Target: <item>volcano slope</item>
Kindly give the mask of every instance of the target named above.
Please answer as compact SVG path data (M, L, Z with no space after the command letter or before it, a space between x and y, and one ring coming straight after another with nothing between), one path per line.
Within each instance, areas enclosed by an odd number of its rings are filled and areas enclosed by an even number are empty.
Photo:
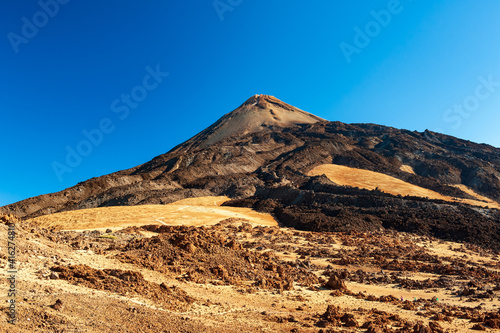
M25 219L53 213L88 208L170 203L185 198L207 196L227 196L234 199L224 204L251 208L274 215L280 224L304 230L325 231L375 231L383 228L416 233L445 239L475 243L498 250L500 246L500 213L496 206L500 200L500 149L428 131L421 133L370 124L348 124L327 121L266 95L255 95L202 132L165 154L137 167L86 181L62 191L29 199L0 208L0 213L11 213ZM394 178L415 187L436 193L438 197L419 196L421 192L386 193L381 185L372 189L336 183L325 176L311 173L319 167L331 164L374 172Z

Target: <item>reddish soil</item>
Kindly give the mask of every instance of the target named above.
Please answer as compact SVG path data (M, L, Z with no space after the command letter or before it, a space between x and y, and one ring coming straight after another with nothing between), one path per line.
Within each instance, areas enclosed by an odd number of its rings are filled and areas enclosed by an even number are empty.
M318 283L318 277L303 268L283 263L270 251L262 253L245 250L235 237L227 237L233 233L253 231L252 225L245 223L238 227L230 226L234 219L229 219L211 228L205 228L166 226L152 226L142 228L160 234L156 237L131 241L124 247L120 249L122 253L116 256L119 260L164 273L169 274L181 275L183 280L199 283L228 284L238 286L248 286L251 291L253 286L267 289L292 290L294 282L307 287ZM271 235L279 233L279 227L261 227L260 232Z
M16 221L19 271L18 278L18 323L14 326L7 324L7 311L0 312L0 332L162 332L390 332L460 332L472 329L496 330L500 328L500 295L498 253L475 245L443 242L434 238L382 230L371 232L311 232L275 227L253 226L245 220L229 219L208 227L170 226L153 225L127 228L117 231L60 231L20 222L11 217L2 219L8 223ZM7 226L0 223L1 241L5 242ZM2 253L1 262L6 264L6 256Z
M69 266L55 266L51 268L57 278L65 280L73 284L99 290L104 290L127 295L131 293L139 295L146 299L150 299L155 303L167 309L185 310L194 299L188 296L185 291L176 287L169 287L163 283L159 285L146 281L140 272L126 270L112 269L106 269L102 270L94 269L86 265L71 265Z

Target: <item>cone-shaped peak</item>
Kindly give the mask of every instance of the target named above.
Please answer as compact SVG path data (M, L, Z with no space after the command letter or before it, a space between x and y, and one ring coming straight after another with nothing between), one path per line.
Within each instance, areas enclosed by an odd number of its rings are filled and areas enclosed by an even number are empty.
M286 103L273 96L267 95L260 95L256 94L249 98L242 106L256 106L262 109L270 108L275 107L291 111L297 111L305 113L315 118L319 121L324 121L324 119L315 116Z
M215 123L188 141L193 145L204 148L227 137L242 135L264 131L270 131L272 127L292 127L301 124L310 124L326 120L292 106L272 96L266 95L255 95L251 97L238 108L222 117Z

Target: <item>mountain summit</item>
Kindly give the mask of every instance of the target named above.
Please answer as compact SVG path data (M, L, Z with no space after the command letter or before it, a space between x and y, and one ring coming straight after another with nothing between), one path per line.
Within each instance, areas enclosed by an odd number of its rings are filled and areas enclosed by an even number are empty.
M62 211L109 206L155 204L164 204L191 197L226 195L234 200L226 204L249 207L272 214L281 224L299 229L335 231L394 229L414 232L439 237L484 244L500 250L500 149L429 131L421 132L403 130L372 124L349 124L328 121L294 107L268 95L255 95L233 111L225 115L208 128L168 152L134 168L91 179L59 192L35 197L0 208L0 214L15 214L25 219Z
M213 144L226 138L240 136L265 131L270 132L277 127L292 127L302 124L312 124L318 122L324 122L326 120L287 104L272 96L266 95L254 95L235 110L225 115L212 125L188 141L187 144L192 144L197 147L202 148L206 148Z

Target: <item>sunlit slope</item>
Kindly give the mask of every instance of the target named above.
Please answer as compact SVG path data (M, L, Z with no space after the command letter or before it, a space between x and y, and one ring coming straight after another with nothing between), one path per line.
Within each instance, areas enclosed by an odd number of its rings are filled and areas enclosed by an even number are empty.
M316 167L309 172L308 175L315 176L323 174L335 183L341 185L349 186L372 190L377 188L382 191L394 195L426 197L433 199L438 199L448 201L457 201L473 205L496 208L500 209L500 205L497 203L476 193L470 189L465 190L465 186L458 187L479 200L462 199L446 196L434 191L411 184L391 176L376 172L362 169L358 169L345 166L330 164L324 164Z
M458 188L464 192L472 196L481 201L485 201L490 207L493 207L500 208L500 205L496 202L488 198L477 193L468 187L464 185L460 184L456 184L458 185L451 185Z
M220 206L230 198L225 197L201 197L186 199L165 205L114 206L63 212L38 217L27 221L47 228L51 227L64 230L78 230L108 228L121 228L131 226L137 226L153 224L180 225L198 226L215 224L224 219L231 218L245 219L255 224L270 226L279 225L271 215L260 213L248 208Z

